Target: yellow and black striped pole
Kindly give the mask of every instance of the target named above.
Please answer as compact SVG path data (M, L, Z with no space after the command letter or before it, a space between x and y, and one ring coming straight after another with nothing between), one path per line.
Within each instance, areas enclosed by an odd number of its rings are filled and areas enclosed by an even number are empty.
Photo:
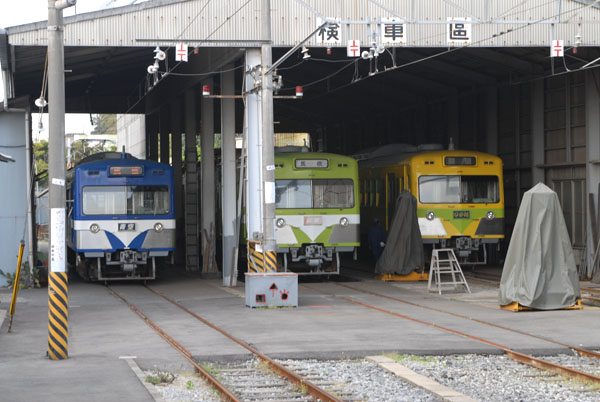
M50 221L51 225L50 238L50 270L48 278L48 291L49 295L48 302L48 357L52 360L62 360L68 358L68 281L66 269L65 220L65 208L51 208L51 212Z
M49 294L48 303L49 310L48 333L48 357L53 360L68 359L68 297L66 265L66 204L65 117L64 25L63 18L63 9L74 5L76 1L48 1L48 22L47 41L48 63L48 116L49 120L48 131L49 135L48 170L48 204L50 211L50 229L48 289Z
M68 281L66 272L50 272L48 285L49 295L48 356L52 360L62 360L68 358Z
M248 243L248 272L253 273L264 273L277 272L277 255L276 250L271 251L263 249L262 244L250 240Z
M24 251L24 242L22 239L20 242L19 249L17 267L15 274L13 285L13 289L10 307L9 312L10 317L8 327L8 332L11 332L11 330L16 304L19 286L20 280L20 276L22 260L23 255Z

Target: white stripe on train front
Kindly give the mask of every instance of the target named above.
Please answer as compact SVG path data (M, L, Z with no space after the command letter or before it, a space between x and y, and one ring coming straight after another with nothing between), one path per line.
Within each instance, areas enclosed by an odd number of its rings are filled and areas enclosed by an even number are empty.
M422 236L447 236L447 233L440 218L435 218L431 221L426 218L419 217L418 222L420 230Z
M158 223L162 223L163 229L175 229L176 225L174 219L155 219L125 220L109 220L73 220L73 229L78 232L90 232L85 234L82 239L96 238L97 244L87 244L88 240L84 244L78 245L78 248L83 249L91 248L96 249L110 249L110 243L103 232L109 232L116 236L127 248L134 238L140 234L148 230L154 230L154 226ZM135 223L135 230L118 231L119 224L127 224L130 223ZM97 224L100 228L98 235L103 234L96 237L90 231L91 224ZM107 247L106 243L101 240L105 239L109 246Z
M340 219L344 217L348 219L349 224L360 224L360 216L357 214L341 214L339 215L277 215L276 221L281 218L285 220L285 226L281 227L276 227L276 240L278 244L295 244L297 241L292 229L292 226L300 229L313 241L324 231L326 227L336 225L340 223Z

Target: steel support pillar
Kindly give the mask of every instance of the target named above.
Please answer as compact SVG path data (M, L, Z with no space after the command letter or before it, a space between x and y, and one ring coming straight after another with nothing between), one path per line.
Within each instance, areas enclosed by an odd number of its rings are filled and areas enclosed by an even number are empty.
M146 116L146 151L147 159L155 161L158 161L158 125L159 125L157 112Z
M545 173L544 168L538 167L544 164L545 157L544 144L544 80L534 80L530 88L531 92L531 117L532 157L532 185L545 181Z
M161 107L159 114L159 122L160 144L159 160L161 163L170 164L170 127L169 110L167 104Z
M448 112L447 111L448 119L447 125L449 142L451 138L455 149L460 149L460 142L459 117L460 109L459 100L460 102L458 91L454 91L454 92L449 98L447 102Z
M224 98L221 102L221 163L222 167L221 176L222 187L221 192L222 238L222 262L223 286L235 286L237 279L234 275L233 270L233 255L237 240L235 237L236 211L236 168L235 164L236 160L235 135L235 100ZM227 71L233 69L233 64L224 65L225 72L221 73L221 91L223 95L235 95L235 75L234 71Z
M184 222L184 212L182 198L183 191L182 182L182 108L181 100L177 97L170 105L170 122L172 139L171 142L172 149L171 149L173 173L174 173L174 189L176 226L176 248L175 257L177 263L182 263L184 259L184 253L181 251L184 250L183 234Z
M596 70L589 70L585 72L586 103L586 124L587 148L586 179L587 189L586 194L593 194L595 202L596 220L599 213L598 209L600 193L600 95L596 83L600 77ZM591 219L587 218L587 249L588 267L592 262L591 257L596 250L598 244L593 244L593 239L591 225ZM596 283L600 283L600 270L597 269L592 281ZM589 218L589 213L587 212Z
M214 108L213 99L209 98L202 98L201 105L201 208L201 253L205 253L207 242L211 237L211 226L213 233L216 233L215 222L215 178L214 155ZM212 79L209 79L202 83L213 87ZM204 260L210 265L209 259L204 256ZM215 247L214 240L211 246ZM205 272L207 267L202 267Z
M498 155L498 92L497 87L489 87L485 93L485 123L486 131L486 152L494 155ZM476 131L473 135L477 136Z
M196 101L196 93L195 89L190 89L185 92L185 100L184 104L185 110L185 190L184 204L185 224L185 243L186 271L191 272L197 272L199 269L199 236L198 225L199 221L198 212L198 188L197 155L196 142L197 124L196 111L197 113Z

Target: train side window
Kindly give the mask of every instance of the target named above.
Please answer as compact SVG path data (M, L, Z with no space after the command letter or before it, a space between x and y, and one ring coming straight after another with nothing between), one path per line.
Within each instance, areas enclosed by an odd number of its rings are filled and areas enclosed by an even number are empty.
M375 204L375 180L371 179L369 185L370 189L369 206L374 206Z

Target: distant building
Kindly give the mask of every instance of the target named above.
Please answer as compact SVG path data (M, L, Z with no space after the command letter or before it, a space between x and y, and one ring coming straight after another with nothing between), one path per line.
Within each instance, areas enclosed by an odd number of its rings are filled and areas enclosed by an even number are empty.
M121 151L125 145L125 151L129 153L137 158L142 159L146 159L146 146L145 119L144 115L128 114L117 115L117 137L116 141L117 145L117 151Z

